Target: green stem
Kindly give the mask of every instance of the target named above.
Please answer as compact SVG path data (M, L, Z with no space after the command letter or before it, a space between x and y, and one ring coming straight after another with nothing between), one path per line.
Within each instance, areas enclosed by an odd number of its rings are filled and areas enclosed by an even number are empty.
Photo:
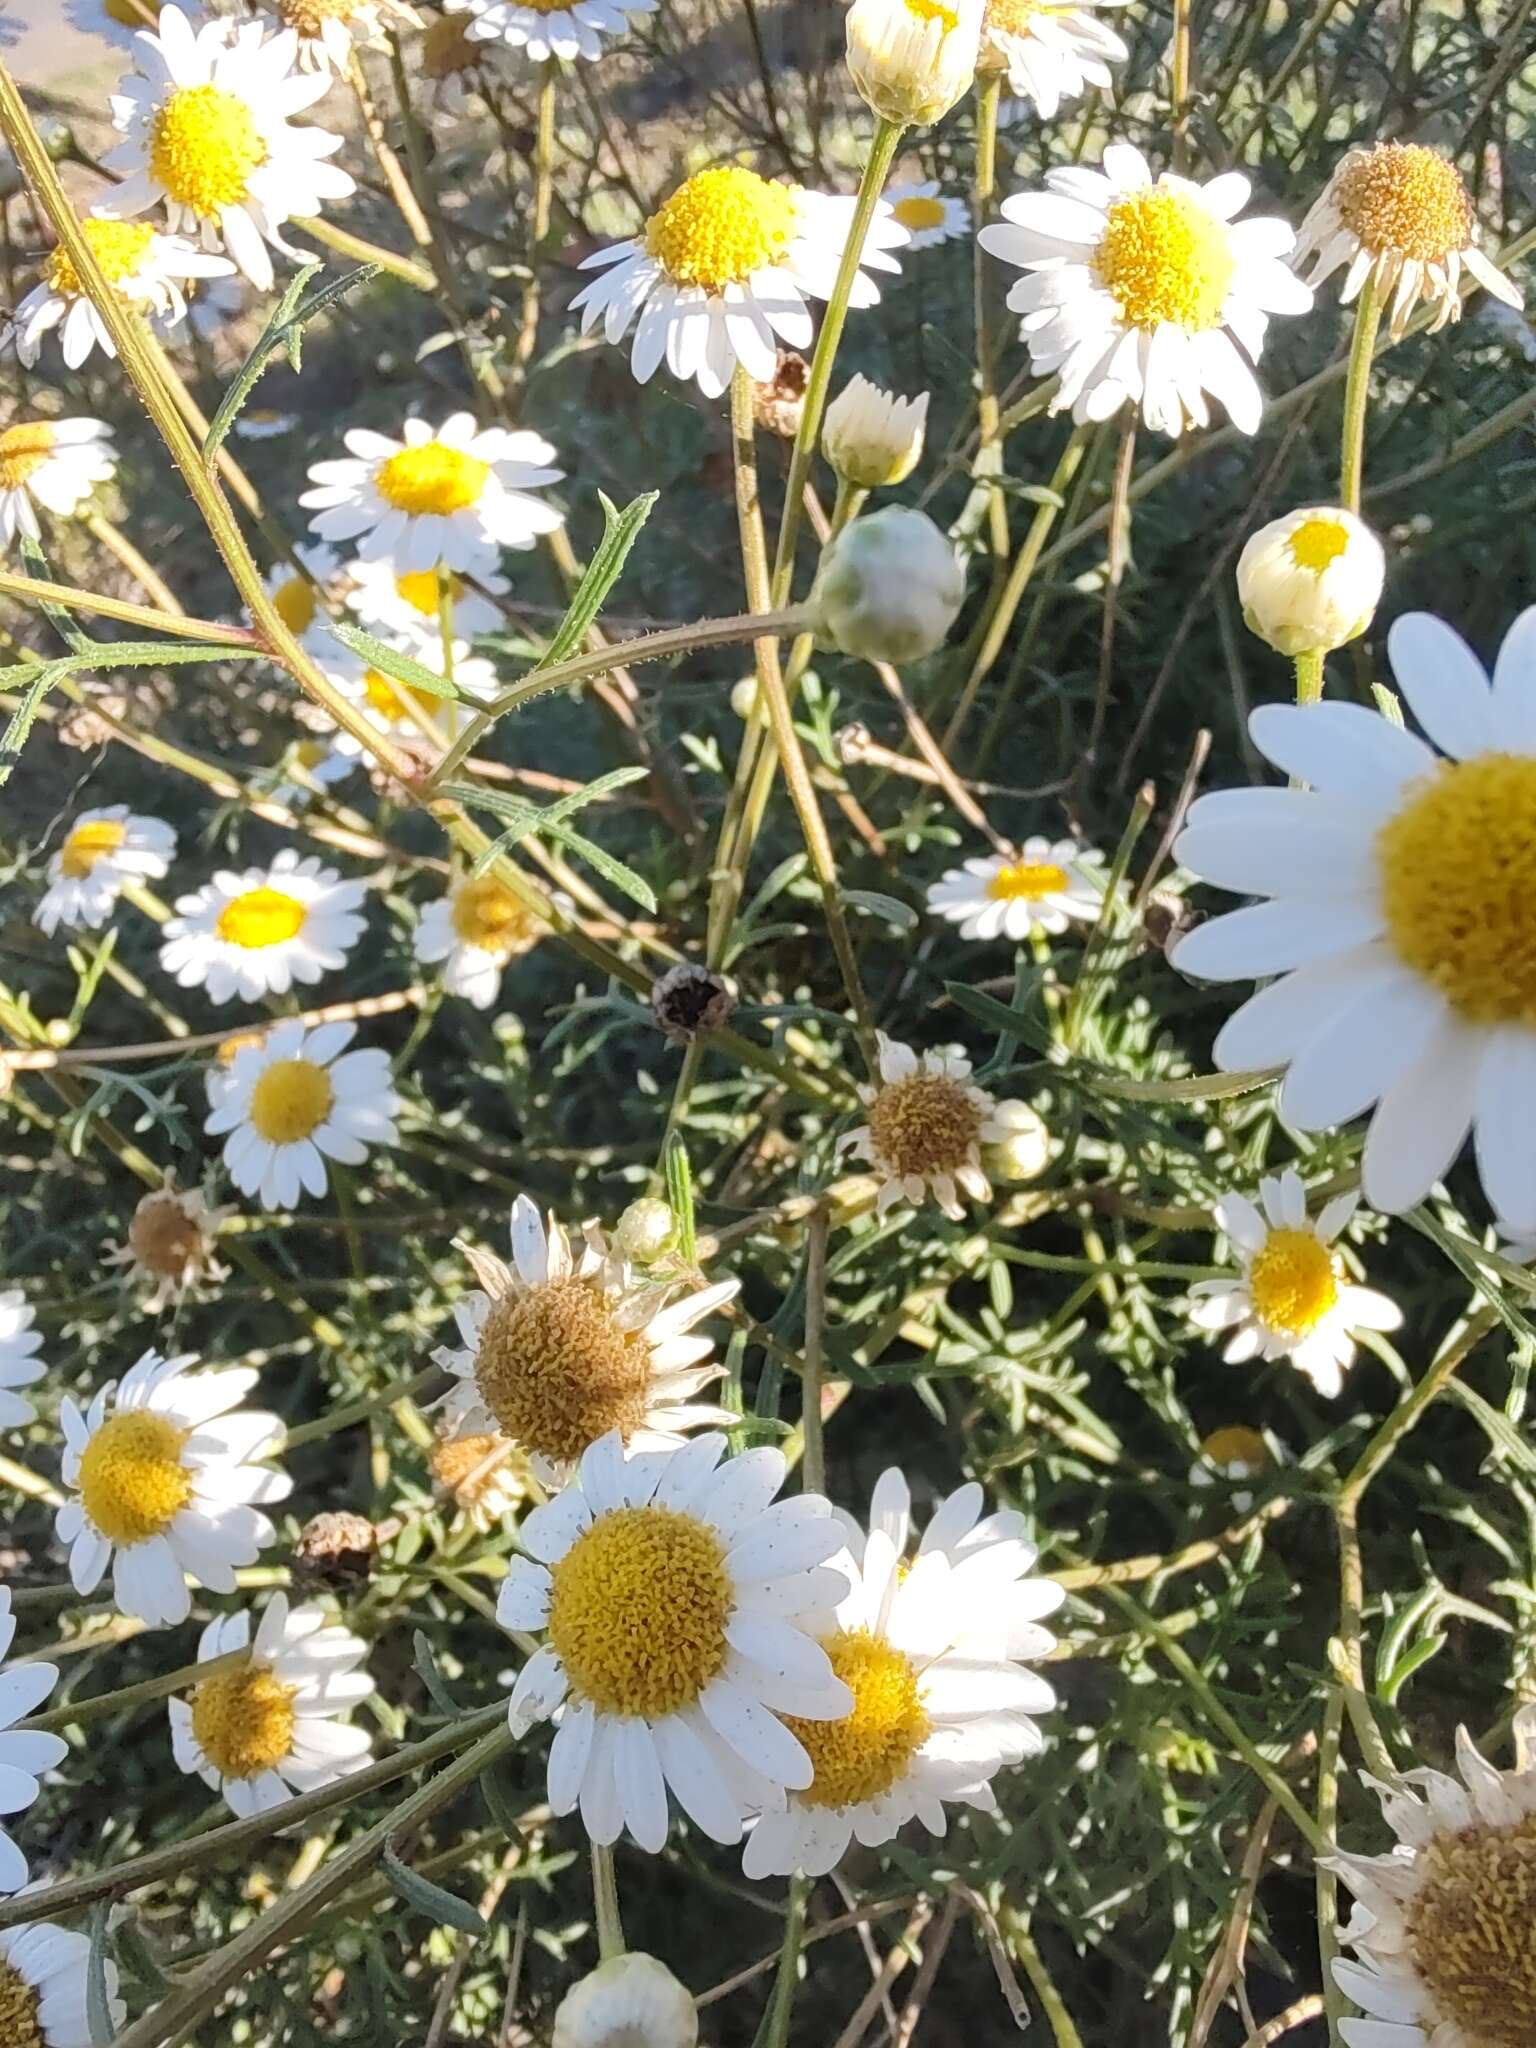
M760 2039L760 2048L787 2048L794 1999L798 1981L799 1960L803 1943L810 1883L805 1877L797 1875L790 1879L785 1931L773 1990Z
M600 1956L603 1963L612 1960L627 1952L621 1919L613 1848L593 1842L591 1849L591 1860L595 1914Z
M1324 686L1324 656L1322 652L1309 650L1298 654L1294 658L1297 703L1303 705L1318 703L1322 698Z
M1340 502L1346 509L1359 515L1361 500L1365 422L1369 396L1370 375L1380 318L1380 309L1374 278L1368 276L1358 298L1353 337L1347 366L1341 446L1340 475Z
M559 61L552 57L545 59L540 72L534 164L535 185L533 215L530 225L529 280L524 293L520 328L514 352L514 361L518 377L525 377L536 347L541 301L539 256L549 231L552 208L557 92Z
M822 1393L823 1343L826 1301L826 1258L829 1218L826 1202L819 1202L811 1217L808 1229L805 1328L801 1373L802 1389L802 1488L809 1493L824 1493L826 1482Z

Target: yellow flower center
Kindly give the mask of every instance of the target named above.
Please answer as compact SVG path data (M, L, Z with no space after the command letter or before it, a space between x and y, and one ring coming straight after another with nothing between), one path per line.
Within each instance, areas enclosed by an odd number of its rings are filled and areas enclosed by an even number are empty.
M866 1629L843 1631L823 1643L836 1675L849 1687L855 1699L851 1713L841 1721L788 1719L788 1724L810 1754L815 1774L811 1787L799 1795L806 1805L842 1809L884 1796L901 1780L932 1725L919 1699L917 1672L908 1658L882 1638Z
M1322 515L1315 515L1303 521L1290 536L1288 544L1293 560L1298 567L1320 573L1347 552L1350 536L1347 528L1342 521Z
M192 1730L208 1762L226 1779L250 1780L272 1769L291 1753L297 1719L294 1706L297 1687L281 1682L269 1668L248 1660L246 1664L210 1678L196 1687L191 1700Z
M582 1279L569 1278L504 1296L492 1306L483 1328L474 1368L477 1388L503 1432L551 1461L573 1461L596 1439L617 1428L626 1441L644 1419L650 1375L650 1349L642 1336L619 1329L599 1290Z
M356 0L274 0L276 16L284 26L295 29L302 37L319 38L328 22L344 22L350 20L356 11Z
M318 609L318 598L314 586L304 577L295 575L286 579L273 590L272 599L275 608L290 632L297 636L304 634L314 622Z
M38 1993L9 1962L0 1957L0 2048L48 2048L40 2017Z
M1117 302L1126 325L1150 330L1166 322L1194 333L1219 326L1235 267L1226 227L1189 193L1160 186L1135 193L1111 205L1095 261L1101 283Z
M423 571L408 572L396 578L395 585L397 595L425 618L436 619L440 612L440 577L436 568ZM465 587L462 577L452 573L450 579L452 600L457 603L464 593Z
M983 1114L964 1083L941 1075L917 1072L882 1086L869 1106L868 1117L872 1146L879 1163L895 1176L953 1173L970 1159L978 1143Z
M149 169L173 201L206 218L246 199L252 174L267 161L268 150L249 104L237 94L208 84L174 90L153 118Z
M304 904L286 892L264 885L244 892L230 901L220 913L216 927L217 937L246 950L256 950L288 941L298 934L306 921L307 911Z
M492 877L484 876L465 881L452 896L451 919L455 934L463 944L504 956L532 934L535 920L510 891Z
M433 1479L464 1508L472 1508L488 1495L505 1490L518 1495L526 1493L527 1463L521 1453L499 1434L477 1434L435 1442L428 1461ZM493 1458L497 1461L482 1471Z
M987 883L987 895L997 901L1037 901L1065 889L1070 878L1061 866L1051 863L1016 863L1004 866Z
M1434 984L1463 1019L1476 1024L1536 1024L1536 925L1531 908L1536 899L1536 761L1524 756L1486 755L1461 763L1447 763L1420 785L1421 792L1379 830L1376 842L1383 911L1389 939L1400 958Z
M54 452L54 436L52 427L43 422L29 422L0 431L0 491L20 490Z
M103 11L109 19L121 25L139 30L152 29L158 25L161 0L103 0Z
M469 38L467 31L470 17L465 15L443 15L430 22L420 45L420 62L427 76L437 81L472 69L482 61L487 46Z
M186 1198L169 1190L147 1194L138 1204L128 1228L128 1245L138 1267L158 1277L177 1282L205 1261L207 1241L200 1211L189 1206Z
M663 1717L691 1705L720 1672L727 1658L726 1628L732 1612L733 1589L721 1540L710 1527L686 1513L651 1506L618 1510L597 1519L553 1568L548 1637L566 1669L573 1692L603 1713L626 1717Z
M1313 1330L1336 1304L1338 1297L1338 1265L1334 1253L1311 1230L1281 1228L1271 1230L1262 1249L1254 1258L1248 1272L1248 1287L1258 1316L1272 1331L1301 1336Z
M259 1076L252 1093L249 1114L250 1124L261 1138L277 1145L292 1144L311 1136L330 1114L334 1101L334 1090L327 1068L303 1057L276 1061Z
M905 0L907 12L918 21L926 23L936 21L940 23L946 33L955 29L959 22L959 16L954 7L945 4L945 0Z
M387 503L411 516L447 516L476 504L492 471L488 463L464 451L435 440L403 448L380 465L375 484Z
M60 872L69 879L82 879L90 875L100 860L117 851L126 838L126 825L122 820L98 819L79 824L66 838L60 853Z
M1027 35L1030 22L1038 15L1066 11L1043 4L1043 0L988 0L984 20L984 30L1012 36Z
M1441 262L1451 252L1466 247L1472 238L1473 218L1471 203L1457 168L1431 149L1417 144L1392 143L1379 145L1347 162L1336 175L1335 194L1341 218L1365 249L1374 254L1389 252L1422 262Z
M87 1517L104 1538L116 1545L135 1545L162 1533L191 1499L192 1479L181 1463L181 1451L190 1433L158 1413L143 1409L114 1414L96 1430L81 1457L79 1479L81 1501Z
M708 292L720 292L726 285L744 283L756 272L779 265L798 231L799 209L795 190L737 165L705 169L686 181L645 224L644 247L674 283L699 286Z
M424 715L429 721L439 715L445 704L445 700L388 677L378 670L369 667L363 678L364 697L370 708L391 725L414 722L413 711Z
M113 221L91 217L80 222L81 231L108 283L115 285L135 275L156 237L151 225L135 221ZM54 249L44 263L44 275L49 286L58 295L71 298L82 296L83 287L73 261L62 245Z
M941 226L947 216L942 199L914 194L895 203L892 210L898 222L912 232L922 232Z
M1260 1468L1269 1463L1271 1453L1261 1433L1245 1426L1235 1425L1213 1431L1202 1440L1201 1451L1208 1462L1220 1471L1234 1466L1249 1469Z
M1441 2026L1466 2048L1527 2048L1536 2037L1536 1946L1530 1935L1536 1920L1536 1817L1528 1816L1505 1828L1478 1824L1460 1833L1439 1835L1420 1853L1421 1887L1408 1909L1410 1956L1429 1994L1431 2010L1424 2018L1426 2032L1440 2038Z

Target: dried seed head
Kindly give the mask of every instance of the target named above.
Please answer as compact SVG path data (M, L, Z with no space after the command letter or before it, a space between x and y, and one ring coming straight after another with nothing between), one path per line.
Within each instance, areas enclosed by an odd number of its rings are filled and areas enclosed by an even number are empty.
M373 1523L361 1515L345 1511L320 1513L306 1524L296 1544L292 1562L295 1575L332 1586L343 1586L369 1577L378 1548L378 1533Z
M702 1033L723 1026L735 1009L737 998L728 980L704 967L690 963L678 963L656 981L651 991L651 1005L654 1021L673 1043L690 1042Z

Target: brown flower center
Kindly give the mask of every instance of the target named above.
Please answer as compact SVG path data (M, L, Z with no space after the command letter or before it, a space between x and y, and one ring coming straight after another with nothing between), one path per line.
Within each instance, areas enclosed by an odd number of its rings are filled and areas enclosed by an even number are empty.
M1409 1943L1413 1962L1432 1999L1435 2019L1458 2027L1467 2048L1528 2048L1536 2038L1536 1846L1536 1816L1527 1816L1510 1827L1474 1826L1458 1834L1437 1836L1421 1854L1424 1882L1409 1912Z
M1336 199L1345 224L1371 254L1392 252L1416 261L1441 262L1451 251L1465 248L1472 239L1472 206L1459 173L1451 163L1423 145L1392 143L1378 146L1346 163L1336 177Z
M504 1297L493 1305L484 1327L475 1363L475 1378L482 1398L504 1432L536 1453L555 1461L575 1460L595 1440L617 1428L625 1441L643 1421L650 1373L649 1349L643 1337L620 1330L599 1291L581 1279L565 1279Z
M48 2048L41 2025L38 1994L14 1966L0 1957L0 2048Z
M176 1193L163 1191L147 1194L139 1203L129 1224L128 1244L139 1267L167 1280L178 1281L202 1263L207 1250L204 1227L199 1217Z
M964 1082L931 1073L913 1073L881 1087L868 1111L871 1142L879 1163L891 1173L900 1176L953 1173L969 1161L981 1135L982 1111Z

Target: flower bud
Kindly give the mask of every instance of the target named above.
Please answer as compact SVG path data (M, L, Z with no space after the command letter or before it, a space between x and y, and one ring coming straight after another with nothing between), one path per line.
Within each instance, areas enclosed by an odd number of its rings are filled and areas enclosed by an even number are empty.
M1018 1099L997 1102L993 1112L993 1122L1006 1126L1006 1135L983 1148L983 1167L990 1177L1001 1184L1033 1181L1044 1171L1050 1160L1050 1136L1045 1122L1033 1108Z
M671 1248L676 1232L676 1220L668 1203L656 1197L642 1197L631 1203L622 1214L614 1231L614 1247L622 1257L634 1264L649 1265Z
M552 2048L695 2048L699 2034L695 2003L686 1989L660 1961L642 1952L628 1952L601 1964L568 1991L554 2015Z
M1382 592L1386 563L1380 541L1358 517L1341 507L1306 507L1264 526L1247 541L1235 571L1243 614L1249 629L1286 657L1327 652L1359 636L1369 626Z
M975 75L984 0L854 0L847 17L847 60L855 86L870 108L884 120L905 124L930 124L944 116L971 87Z
M909 476L922 455L929 398L927 392L912 400L897 397L857 373L826 411L823 426L823 453L839 479L862 490L893 486Z
M809 603L812 627L822 642L859 658L902 664L934 652L944 641L965 597L965 572L954 546L925 514L909 508L890 507L851 522L824 552Z
M729 701L733 712L738 718L745 720L751 717L757 705L758 686L756 675L744 675L732 687Z

